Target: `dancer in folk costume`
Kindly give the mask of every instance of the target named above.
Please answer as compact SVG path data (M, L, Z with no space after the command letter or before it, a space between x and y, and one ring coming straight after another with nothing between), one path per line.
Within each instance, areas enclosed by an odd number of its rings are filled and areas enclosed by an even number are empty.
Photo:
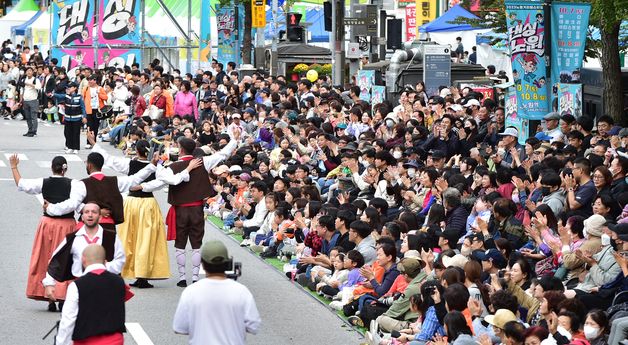
M75 231L76 223L74 216L74 210L70 212L59 216L52 216L44 212L38 226L33 244L28 276L26 292L27 297L32 299L49 301L48 311L57 311L57 306L54 302L45 297L44 287L41 282L45 278L49 260L57 247L65 238L67 234ZM64 177L67 170L67 162L64 157L58 156L53 158L51 167L53 175L47 178L23 179L18 169L19 159L17 155L12 155L10 159L11 170L18 189L29 194L43 194L44 199L54 202L60 202L68 199L73 188L76 188L77 181ZM61 304L65 299L68 282L57 283L54 298Z
M153 288L148 279L166 279L170 278L169 260L167 247L165 226L161 210L152 192L165 186L165 183L155 179L154 173L139 184L131 187L128 195L124 200L124 222L117 227L117 233L125 249L126 262L121 275L127 279L137 279L131 286L142 288ZM93 152L98 152L104 157L106 166L117 172L128 175L133 175L151 163L148 158L150 144L145 140L139 140L136 144L137 157L133 158L111 156L96 143L93 133L91 131L88 135L88 142L93 148Z
M238 146L240 138L240 130L236 128L233 131L231 139L227 145L218 152L195 160L192 155L196 148L194 140L183 137L179 138L179 160L171 164L166 168L157 171L157 179L170 185L168 192L168 201L171 205L166 220L168 228L168 240L175 240L175 252L179 276L178 286L187 287L186 274L186 258L185 249L187 245L188 239L192 248L192 283L198 281L201 262L200 248L204 234L204 224L203 201L210 196L210 188L208 171L230 156ZM203 169L197 169L202 165Z

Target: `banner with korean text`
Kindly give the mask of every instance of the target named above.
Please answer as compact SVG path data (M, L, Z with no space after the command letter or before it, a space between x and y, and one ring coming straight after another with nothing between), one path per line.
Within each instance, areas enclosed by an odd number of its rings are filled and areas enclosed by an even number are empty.
M568 114L578 118L582 116L582 84L562 84L562 83L558 85L558 111L561 115L566 115Z
M505 99L505 123L506 127L512 126L516 128L519 134L518 139L518 143L525 146L525 142L528 138L529 128L529 124L528 119L523 118L518 115L518 104L517 106L518 98L515 89L512 87L508 89Z
M554 85L558 83L580 83L580 70L584 58L584 54L591 4L587 3L577 3L553 2L551 9L552 49L551 58L552 82Z
M438 9L438 4L437 0L416 0L415 10L416 16L415 24L417 29L421 26L430 22L436 18Z
M82 66L97 66L98 68L111 67L121 68L125 66L130 66L135 62L139 62L140 53L140 49L109 49L103 48L99 49L97 59L94 58L94 49L91 47L78 48L77 46L72 48L60 48L52 50L52 57L58 59L60 67L64 67L68 71L67 75L69 79L74 79L78 68Z
M98 39L98 45L129 44L140 44L139 20L140 16L140 0L100 0L100 10L99 8L100 18L98 28L99 32Z
M217 46L218 50L217 55L217 60L225 66L225 69L228 62L232 61L236 62L237 54L237 48L238 42L237 38L236 15L236 11L234 7L217 7L216 8L217 34L218 34L217 41Z
M360 96L359 94L360 99L370 102L371 100L371 88L375 82L375 70L359 70L357 76L356 84L360 89Z
M52 1L53 11L51 29L52 45L57 46L92 45L93 41L94 15L94 0L68 0L61 2Z
M405 8L405 21L406 37L405 41L412 41L416 38L417 34L416 19L416 4L408 4Z
M548 86L546 72L544 35L545 35L543 8L542 2L522 1L506 1L506 17L508 33L508 39L510 47L513 78L516 90L518 116L528 119L537 120L542 119L549 111Z

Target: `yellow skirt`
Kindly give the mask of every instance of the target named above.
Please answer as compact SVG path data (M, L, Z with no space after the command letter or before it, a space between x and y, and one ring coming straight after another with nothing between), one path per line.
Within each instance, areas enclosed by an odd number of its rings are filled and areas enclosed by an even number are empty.
M124 201L124 223L117 226L117 233L124 247L126 256L126 262L121 275L127 279L139 278L154 279L166 279L170 278L169 260L167 248L165 225L160 208L155 198L126 197Z

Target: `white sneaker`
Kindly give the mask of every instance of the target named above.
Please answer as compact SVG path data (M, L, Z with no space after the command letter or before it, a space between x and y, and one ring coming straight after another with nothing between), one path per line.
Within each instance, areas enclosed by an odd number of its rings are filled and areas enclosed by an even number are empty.
M72 154L74 150L66 148L64 151L66 154Z
M85 144L85 149L91 149L92 147L92 145L91 144L87 144L86 146Z
M79 150L75 150L77 149L73 150L74 155L75 154L78 154L79 152Z
M332 301L329 305L329 307L337 311L342 310L343 305L341 301Z

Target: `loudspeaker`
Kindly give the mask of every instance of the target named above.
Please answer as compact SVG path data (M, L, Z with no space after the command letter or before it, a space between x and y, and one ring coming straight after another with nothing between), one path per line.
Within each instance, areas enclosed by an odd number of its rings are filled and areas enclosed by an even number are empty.
M402 49L402 19L389 19L387 22L387 49Z

